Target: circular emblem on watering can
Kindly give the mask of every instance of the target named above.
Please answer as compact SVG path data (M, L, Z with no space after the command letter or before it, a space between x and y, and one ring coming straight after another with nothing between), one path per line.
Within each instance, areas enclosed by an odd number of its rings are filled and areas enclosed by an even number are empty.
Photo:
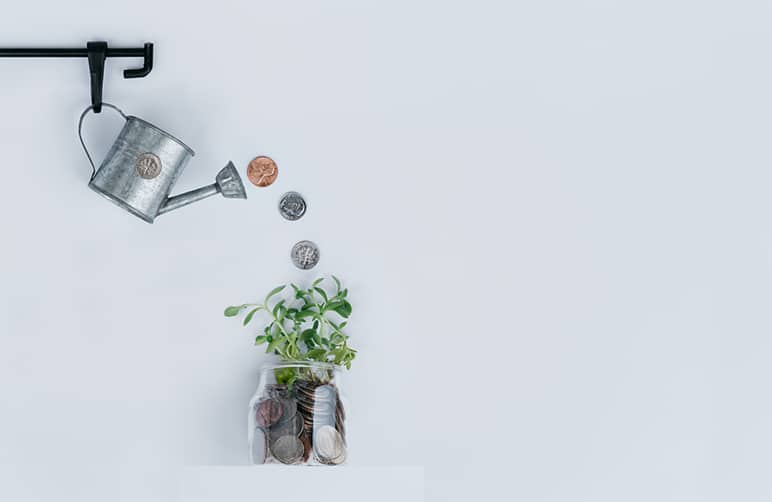
M151 153L142 153L137 159L135 166L138 174L144 179L154 179L160 174L162 165L159 157Z

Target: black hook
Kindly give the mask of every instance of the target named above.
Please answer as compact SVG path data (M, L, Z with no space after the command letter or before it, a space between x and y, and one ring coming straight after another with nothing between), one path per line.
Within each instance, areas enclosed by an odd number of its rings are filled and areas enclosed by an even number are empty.
M143 57L143 68L129 69L124 70L124 79L146 77L153 69L153 43L147 43L141 48L116 49L108 47L107 43L103 41L88 42L85 49L80 48L68 49L61 48L47 49L36 49L18 48L0 49L0 57L88 57L91 91L91 100L94 113L101 112L105 62L108 57Z
M87 56L89 65L91 94L91 100L94 113L100 113L102 105L102 98L104 74L104 68L107 55L107 51L108 47L106 42L87 42Z
M136 69L128 69L124 70L124 78L128 79L131 78L141 78L147 76L151 71L153 67L153 43L145 43L143 49L143 67Z

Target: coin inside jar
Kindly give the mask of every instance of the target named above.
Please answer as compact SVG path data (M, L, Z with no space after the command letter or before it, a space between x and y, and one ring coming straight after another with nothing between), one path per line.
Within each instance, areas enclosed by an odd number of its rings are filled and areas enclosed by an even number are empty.
M283 408L281 403L274 399L267 399L259 403L256 410L256 422L259 427L269 427L277 422L283 416Z
M280 398L276 400L281 404L283 410L279 422L287 421L293 419L296 414L297 410L297 404L295 400L291 398Z
M269 429L268 434L270 440L272 441L284 436L291 435L298 436L302 434L305 427L305 423L303 417L299 414L295 414L291 420L282 421L275 424Z
M247 173L248 180L258 187L266 187L272 184L276 179L278 175L278 168L275 162L270 157L264 156L257 156L248 164Z
M326 410L333 411L335 407L337 399L337 395L336 391L329 386L321 386L316 389L315 394L315 402L318 408Z
M332 386L328 385L319 385L314 391L316 401L325 401L334 400L337 394L335 390Z
M304 456L304 448L303 444L299 438L295 436L287 435L279 438L273 443L270 448L273 455L276 459L285 464L293 464L299 461Z
M310 435L308 434L302 434L299 438L304 448L302 459L305 462L307 462L309 458L312 449Z
M345 460L346 452L345 444L341 435L334 427L326 425L317 429L313 435L313 445L315 456L321 463L330 464L340 464Z

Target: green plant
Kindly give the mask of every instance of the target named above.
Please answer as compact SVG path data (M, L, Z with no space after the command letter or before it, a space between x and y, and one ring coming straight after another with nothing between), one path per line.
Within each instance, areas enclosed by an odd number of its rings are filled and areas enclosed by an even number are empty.
M342 332L352 311L352 307L347 298L348 290L341 287L341 282L332 275L336 288L335 294L330 294L323 286L324 278L316 279L307 290L294 284L290 285L295 294L290 298L281 295L286 289L286 285L278 286L269 292L262 303L253 303L227 307L223 314L228 317L235 317L244 312L243 325L247 326L259 312L263 312L269 316L267 323L255 340L256 345L266 344L266 353L273 353L286 361L315 361L344 366L349 370L357 352L348 346L348 336ZM282 380L291 383L298 376L291 370Z

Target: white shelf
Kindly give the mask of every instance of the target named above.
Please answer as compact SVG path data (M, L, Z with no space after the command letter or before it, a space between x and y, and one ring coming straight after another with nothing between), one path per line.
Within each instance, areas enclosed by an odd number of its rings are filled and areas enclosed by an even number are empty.
M180 479L180 501L185 502L221 502L241 500L291 500L321 502L387 502L422 502L424 498L424 469L418 466L358 467L349 466L331 467L311 467L267 465L263 466L237 466L192 467L181 470Z

